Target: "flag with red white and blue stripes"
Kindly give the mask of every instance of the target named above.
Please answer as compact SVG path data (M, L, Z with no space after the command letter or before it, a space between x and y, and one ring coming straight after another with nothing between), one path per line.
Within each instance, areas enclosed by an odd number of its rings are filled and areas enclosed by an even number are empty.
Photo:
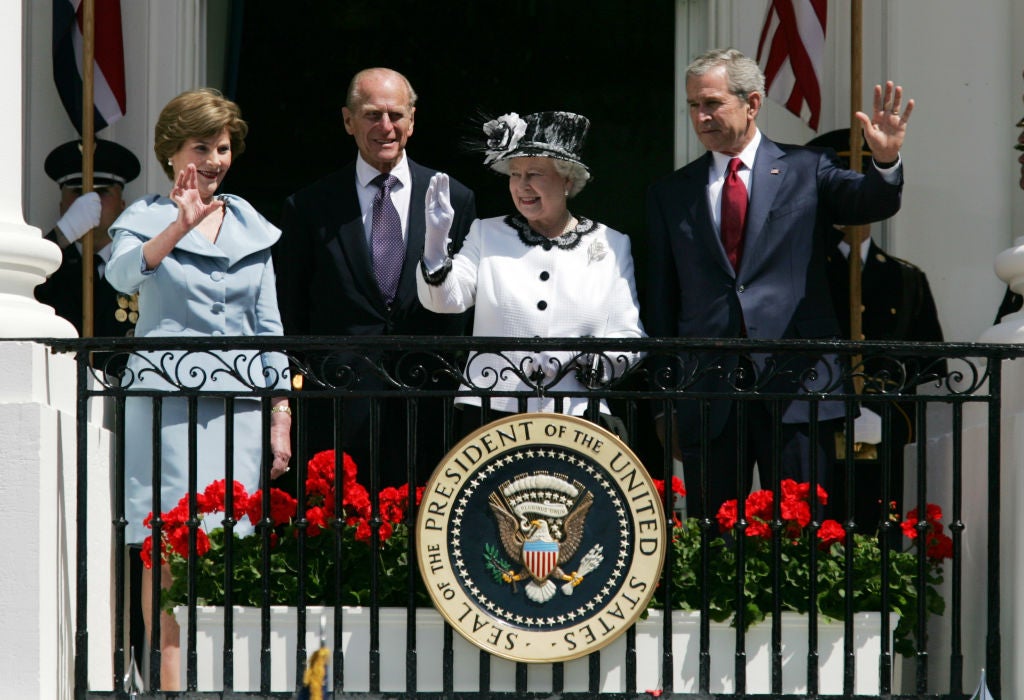
M757 60L765 76L766 91L768 95L806 122L813 129L817 131L821 112L821 70L824 54L827 11L827 0L772 0L769 5L757 48Z
M126 113L126 95L120 0L94 0L94 129L98 131L120 119ZM82 134L83 102L83 61L82 0L53 0L53 74L58 93L66 111L79 134Z

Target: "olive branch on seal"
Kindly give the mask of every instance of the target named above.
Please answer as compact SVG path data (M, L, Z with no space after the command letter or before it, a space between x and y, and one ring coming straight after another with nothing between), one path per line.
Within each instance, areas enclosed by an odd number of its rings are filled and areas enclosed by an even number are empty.
M492 544L488 543L484 545L484 556L485 567L491 575L494 581L500 584L508 581L504 578L512 569L511 564L501 557L499 549Z

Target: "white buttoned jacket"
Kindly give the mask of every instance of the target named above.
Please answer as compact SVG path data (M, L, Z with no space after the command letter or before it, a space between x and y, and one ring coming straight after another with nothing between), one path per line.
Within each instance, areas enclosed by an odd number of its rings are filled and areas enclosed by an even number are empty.
M581 217L576 228L551 241L537 235L519 215L474 221L463 246L447 266L425 274L421 264L417 277L419 299L424 307L437 313L458 313L475 306L473 335L484 337L516 337L573 338L577 337L636 338L646 336L641 324L629 237L617 231ZM566 352L505 352L506 359L484 354L470 355L465 375L475 388L501 392L529 388L514 371L501 371L513 365L528 374L538 367L550 379L577 354ZM547 390L554 391L584 390L572 370ZM589 403L585 397L567 399L560 412L581 415ZM515 398L491 397L491 408L512 413L519 410ZM617 353L607 353L618 374L640 358L635 355L619 358ZM530 398L529 411L556 411L554 399ZM480 405L479 397L459 397L456 402Z

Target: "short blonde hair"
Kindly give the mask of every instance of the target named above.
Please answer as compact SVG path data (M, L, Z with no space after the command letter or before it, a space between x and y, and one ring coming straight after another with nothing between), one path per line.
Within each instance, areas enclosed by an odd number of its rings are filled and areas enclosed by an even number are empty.
M237 104L223 96L218 90L209 87L184 92L168 102L159 115L154 132L154 149L158 162L169 178L173 178L173 169L168 161L189 138L208 138L217 135L227 128L233 156L241 155L245 149L244 140L248 130L247 124L241 117L240 109Z

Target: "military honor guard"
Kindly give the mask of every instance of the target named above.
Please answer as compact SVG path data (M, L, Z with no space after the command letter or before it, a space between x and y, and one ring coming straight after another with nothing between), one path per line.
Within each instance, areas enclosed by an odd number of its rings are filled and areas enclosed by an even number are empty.
M868 236L858 243L852 243L850 229L836 228L826 255L829 284L836 315L843 329L850 330L850 279L849 256L854 244L861 259L861 295L862 335L853 340L942 342L943 336L935 304L925 272L911 263L889 254ZM890 462L889 500L896 503L897 512L901 512L903 483L903 453L905 445L915 441L915 405L908 401L897 401L892 404L889 441L882 444L854 446L856 474L853 517L860 532L874 532L878 527L881 514L890 510L889 504L881 504L883 476L883 451L888 453ZM945 374L945 363L940 359L901 357L890 360L867 358L864 369L868 377L865 391L872 391L872 377L887 369L893 381L907 378L905 390L911 392L926 377L934 378ZM850 154L848 129L841 129L818 136L806 145L834 149L843 165L848 167ZM833 481L833 502L839 505L841 515L846 480L841 476ZM836 455L838 474L843 473L845 441L840 439ZM897 361L903 364L906 373L892 371ZM862 150L866 168L871 154L866 148ZM878 404L873 404L874 413L879 413ZM873 407L862 407L862 415Z
M82 141L74 140L61 144L48 155L44 164L45 173L60 187L60 219L45 237L60 246L63 256L61 266L36 291L36 300L53 307L58 315L70 321L81 335L83 324L82 281L83 263L80 240L88 231L93 230L94 302L94 335L98 337L131 335L138 317L138 306L134 297L118 293L105 279L104 271L111 252L108 230L110 225L125 208L124 187L140 174L140 163L132 152L117 143L97 138L93 155L94 171L94 188L92 192L82 194Z

